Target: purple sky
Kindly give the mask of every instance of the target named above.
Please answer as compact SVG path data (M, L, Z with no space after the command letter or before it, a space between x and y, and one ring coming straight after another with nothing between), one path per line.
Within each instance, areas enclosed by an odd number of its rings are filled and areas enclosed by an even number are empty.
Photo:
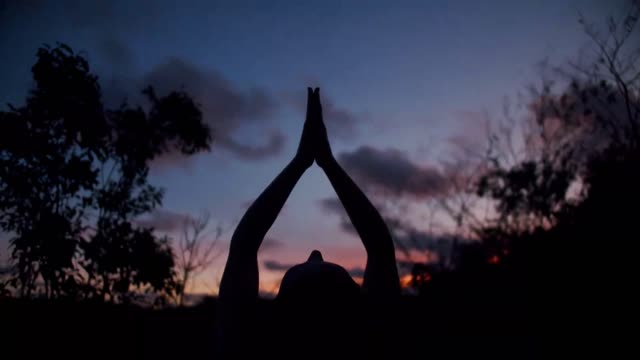
M335 154L355 167L364 163L384 166L386 160L406 165L400 173L426 180L450 147L450 137L478 129L469 114L500 109L504 96L512 96L537 79L536 64L545 58L558 63L574 56L586 42L577 21L579 11L588 18L599 19L614 10L611 2L590 0L496 1L224 1L109 1L97 6L85 1L0 1L0 45L3 50L0 101L20 104L30 84L30 71L38 45L61 41L86 54L102 83L106 101L112 104L126 96L135 101L136 91L149 82L162 91L183 86L203 107L205 117L218 132L211 152L188 160L168 156L154 164L152 182L166 188L163 216L157 216L168 228L172 214L193 213L208 208L215 221L230 229L223 238L228 239L248 202L255 198L294 154L302 125L306 86L320 85L331 140ZM268 236L277 240L261 253L261 259L286 263L302 262L314 247L324 252L326 259L354 268L364 266L364 254L358 240L340 227L340 218L321 206L321 200L334 196L323 174L315 166L300 182ZM201 291L215 286L224 260L223 256L198 286ZM260 276L264 290L275 286L281 272L263 271ZM418 207L424 200L424 191L407 191ZM6 240L0 240L1 257L6 257ZM365 169L359 178L362 183L368 181ZM383 186L396 184L391 178Z

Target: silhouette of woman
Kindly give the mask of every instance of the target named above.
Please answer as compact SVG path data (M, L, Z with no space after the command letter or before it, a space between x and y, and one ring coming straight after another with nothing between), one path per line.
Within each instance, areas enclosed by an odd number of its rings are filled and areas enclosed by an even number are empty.
M356 314L369 307L362 304L385 303L398 297L400 290L394 247L391 236L380 214L334 158L323 121L319 90L308 88L307 114L297 152L293 159L250 206L239 223L232 237L227 261L220 285L219 298L220 302L219 329L225 352L235 356L261 335L256 332L259 280L257 256L259 247L298 180L314 161L323 169L342 203L366 250L367 260L362 287L358 286L341 266L325 261L319 251L314 249L306 263L294 266L285 273L275 302L279 305L275 322L280 325L279 331L293 330L286 332L291 336L301 335L297 338L323 342L321 338L332 338L331 346L340 347L338 339L344 339L342 332L353 330L351 326L338 326L335 321L351 323L358 321ZM318 330L313 336L308 332L310 328ZM307 330L299 331L303 325Z

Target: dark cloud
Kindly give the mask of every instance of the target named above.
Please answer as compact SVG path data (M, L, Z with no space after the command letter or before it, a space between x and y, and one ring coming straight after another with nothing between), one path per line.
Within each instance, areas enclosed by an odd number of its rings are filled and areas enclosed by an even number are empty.
M352 139L357 133L357 127L362 121L363 116L355 113L345 108L340 107L335 104L330 97L322 92L321 98L324 121L330 138L335 138L345 140ZM299 92L284 95L285 100L303 115L306 114L306 108L307 104L306 91L297 91Z
M133 104L145 103L139 90L149 85L153 86L159 96L165 95L172 91L179 90L184 91L192 97L202 111L204 121L208 123L213 133L213 148L226 151L241 159L250 160L258 160L277 155L283 149L286 139L284 134L270 123L279 106L275 98L266 90L261 88L239 89L220 73L206 69L179 58L171 58L156 66L139 79L129 79L122 77L115 77L104 80L106 86L104 90L105 103L111 107L125 100ZM108 62L122 69L134 62L126 47L114 38L106 38L101 49ZM154 160L152 166L154 170L178 167L189 169L193 157L170 152ZM249 141L242 139L242 129L248 126L255 126L264 130L263 139Z
M284 134L274 129L268 136L266 143L257 145L240 143L233 139L232 138L220 139L219 144L239 157L248 160L261 159L268 156L279 153L282 149L286 141Z
M339 226L344 232L357 235L355 228L351 222L340 200L336 197L330 197L319 200L318 204L322 210L323 210L328 214L334 214L339 216L340 220Z
M173 232L182 229L186 221L190 219L190 215L176 212L164 209L157 209L152 212L143 216L136 221L138 226L152 228L158 231L165 232Z
M140 91L147 85L154 85L159 95L175 90L185 89L200 105L205 119L214 131L213 149L222 149L243 159L254 160L265 158L280 153L286 138L273 124L265 124L278 108L275 97L263 88L239 88L218 72L179 58L169 58L152 68L140 68L140 63L147 63L131 45L130 35L142 28L151 30L149 41L158 41L162 35L152 29L167 29L167 23L175 20L175 9L153 3L146 4L102 2L97 3L78 0L63 0L54 2L41 0L9 1L0 1L0 33L7 33L8 37L0 37L0 42L10 48L15 46L9 39L18 36L35 42L33 46L44 43L55 45L56 41L74 41L68 45L87 57L93 71L99 74L105 104L109 107L118 106L125 98L133 105L144 104ZM154 169L185 165L189 158L168 154L154 163ZM247 139L241 129L247 125L254 126L256 131L267 130L262 137ZM5 61L22 67L25 59L18 56L14 50ZM209 10L218 6L208 3L191 6L189 11ZM3 101L21 98L5 89L0 89ZM27 83L20 77L11 77L11 89ZM67 36L70 30L74 33L82 32L83 36L75 40ZM32 59L33 48L28 53ZM86 42L85 37L92 40Z
M409 195L422 198L437 196L446 192L449 186L447 178L436 168L422 166L412 162L404 152L394 149L381 150L368 146L362 146L354 151L340 154L338 158L340 162L359 182L363 186L372 190L378 190L385 194L396 195Z
M340 217L340 221L339 225L342 230L347 233L353 234L357 234L355 228L348 217L347 213L339 199L336 197L331 197L329 198L321 199L318 203L321 208L328 214L335 214Z
M394 217L384 216L385 220L393 239L397 249L404 253L408 258L413 251L424 253L428 252L442 256L447 257L451 254L454 241L454 237L444 234L438 234L427 231L421 230L404 220Z
M273 271L279 271L283 272L296 265L298 264L284 263L282 263L275 260L265 260L263 263L264 267L268 270Z
M339 198L335 197L330 197L319 200L319 204L321 208L325 211L330 214L337 214L346 216L346 212Z
M407 221L397 216L388 215L382 210L381 214L390 232L397 249L409 257L412 251L425 252L431 252L436 254L448 256L451 253L454 240L451 236L445 234L441 235L419 229L415 226ZM339 228L346 233L358 236L356 231L347 214L337 197L323 199L319 201L319 206L329 214L334 214L339 216Z
M267 133L266 142L262 144L245 143L237 139L239 130L246 125L255 125L262 126L271 119L278 107L275 98L267 91L260 88L253 88L246 90L240 90L218 72L205 69L179 58L172 58L157 66L143 77L141 84L153 86L160 96L174 90L183 90L190 94L201 107L204 119L211 127L214 133L214 146L218 146L244 159L262 159L279 153L285 141L284 135L276 130L272 130Z
M327 97L322 97L322 103L323 117L325 121L328 133L337 138L349 139L356 135L356 128L361 119L358 115L345 108L338 107L333 103L331 99Z
M172 9L154 4L115 4L108 2L98 3L77 0L47 1L29 1L7 2L0 0L0 29L6 26L7 40L3 37L0 42L10 47L12 43L7 41L11 34L23 36L23 28L34 28L25 35L38 44L69 40L66 36L59 37L70 30L82 32L92 39L87 43L77 39L68 45L87 57L93 71L99 74L105 104L110 107L120 105L125 98L133 105L143 104L141 90L148 85L154 85L159 95L163 95L173 90L185 90L200 104L205 119L214 131L214 148L223 149L244 159L262 159L279 153L285 141L284 135L276 130L270 130L263 138L249 142L238 129L254 123L260 131L265 129L264 121L269 120L278 107L275 98L267 91L257 87L240 89L218 72L194 64L179 58L170 58L151 69L140 69L135 49L130 48L129 36L141 28L152 29L158 27L167 28L163 22L165 17L171 19ZM167 154L165 158L156 163L165 167L174 164L181 166L185 158ZM16 66L25 62L12 52L8 60ZM25 83L21 78L11 78L13 89ZM17 97L11 94L5 96L5 89L0 89L3 101ZM28 53L31 60L33 50ZM267 129L275 127L271 124Z
M266 260L262 263L267 270L281 272L285 272L297 264L287 263L282 263L278 261L274 260ZM345 270L353 277L357 277L361 278L364 277L365 269L361 267L352 267Z

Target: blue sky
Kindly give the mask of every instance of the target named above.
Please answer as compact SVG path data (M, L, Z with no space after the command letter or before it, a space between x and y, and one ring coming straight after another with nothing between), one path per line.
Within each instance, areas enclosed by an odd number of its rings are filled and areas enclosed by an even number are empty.
M601 19L621 3L587 0L547 1L365 1L110 1L96 5L81 1L46 1L0 2L0 46L3 50L0 101L20 104L30 84L30 71L38 45L60 41L87 55L107 94L128 95L131 99L146 80L158 79L150 73L175 70L175 59L203 78L197 83L168 81L186 89L200 85L199 102L210 103L208 88L225 91L245 101L240 114L222 119L218 109L224 109L225 104L212 104L205 116L214 127L221 123L222 140L214 143L211 153L198 155L193 160L170 159L154 169L151 181L167 189L163 208L172 213L193 213L205 208L231 232L249 200L254 199L294 154L303 120L302 106L307 85L320 85L325 103L332 103L334 111L326 113L332 145L336 154L352 152L365 145L378 149L398 149L417 165L435 167L447 151L449 137L474 130L465 114L487 110L494 113L501 105L504 96L512 96L538 77L536 64L545 59L560 63L575 55L587 41L577 21L580 12L588 18ZM348 262L347 266L364 266L364 256L357 239L339 229L339 218L320 207L318 201L332 196L332 190L317 167L305 174L269 235L279 241L280 246L262 253L260 257L287 263L301 262L314 247L324 251L328 260ZM247 156L223 143L231 141L250 146L266 145L274 132L285 141L255 156ZM269 99L270 109L246 109L255 92ZM277 280L280 274L264 271L263 285ZM221 260L207 276L215 278L223 264Z

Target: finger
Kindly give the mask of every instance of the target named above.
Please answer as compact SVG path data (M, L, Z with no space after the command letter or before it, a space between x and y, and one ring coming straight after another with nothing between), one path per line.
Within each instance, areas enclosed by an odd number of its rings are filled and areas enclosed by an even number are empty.
M307 119L309 116L313 108L314 97L313 93L313 89L310 87L308 87L307 90L308 90L307 105Z
M316 95L316 89L314 88L309 88L308 112L308 114L311 118L315 117L316 105L317 100Z
M316 88L314 94L315 92L315 97L313 107L314 105L314 112L317 116L319 121L322 122L322 108L320 100L320 88Z

